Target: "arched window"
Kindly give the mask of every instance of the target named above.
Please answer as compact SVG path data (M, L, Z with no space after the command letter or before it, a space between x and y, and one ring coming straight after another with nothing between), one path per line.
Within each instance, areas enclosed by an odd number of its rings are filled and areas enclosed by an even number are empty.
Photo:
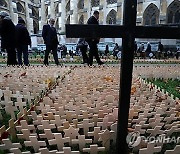
M100 4L100 0L91 0L91 6L94 7L98 7Z
M66 6L66 12L69 12L70 10L70 0L69 0Z
M25 13L25 10L23 6L18 2L17 5L17 11L20 13Z
M38 18L38 14L36 10L34 9L36 8L32 8L32 16Z
M79 0L78 5L78 9L84 9L84 0Z
M180 1L176 0L172 2L169 6L167 10L167 23L180 23Z
M70 24L70 16L68 16L66 23L66 24Z
M114 9L110 11L107 16L106 21L107 24L116 24L116 15L117 13Z
M8 5L6 1L5 0L1 0L0 2L0 6L5 7L9 6Z
M79 18L79 24L84 24L84 15L80 15L82 16Z
M107 0L107 4L112 4L117 3L117 0Z
M153 25L158 24L159 18L159 11L156 5L155 5L151 3L146 9L144 12L143 21L144 21L144 25Z

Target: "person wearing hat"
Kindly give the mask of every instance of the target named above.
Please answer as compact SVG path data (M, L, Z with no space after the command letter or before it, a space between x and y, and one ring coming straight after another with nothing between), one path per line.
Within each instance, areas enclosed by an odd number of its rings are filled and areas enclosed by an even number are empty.
M22 53L23 55L24 65L28 66L29 65L28 54L28 45L32 46L31 45L31 39L28 31L25 25L25 21L21 18L19 18L18 23L16 26L16 46L17 50L18 62L19 65L23 65L22 58Z
M0 28L1 44L1 50L6 50L7 52L7 65L16 65L17 63L16 57L15 42L15 26L11 20L8 13L3 11L1 11L0 14Z

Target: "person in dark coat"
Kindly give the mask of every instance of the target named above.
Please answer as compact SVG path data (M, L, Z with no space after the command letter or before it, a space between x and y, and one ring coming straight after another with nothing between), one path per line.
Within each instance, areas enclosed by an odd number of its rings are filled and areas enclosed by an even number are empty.
M16 57L15 42L15 26L11 20L7 12L2 11L1 13L0 11L0 27L1 43L1 50L6 50L7 52L7 65L16 65L17 63Z
M105 54L105 56L108 56L109 54L109 47L110 46L106 45Z
M25 26L25 22L24 20L20 18L17 25L16 26L16 45L17 49L18 63L19 65L23 65L22 59L22 55L23 53L24 65L28 66L29 65L28 54L28 45L32 46L31 45L31 39L28 31L26 27Z
M83 64L87 64L88 62L88 58L87 54L88 44L85 40L85 38L80 38L78 41L77 46L80 50L81 51L83 60Z
M55 20L51 18L49 21L49 24L43 26L42 36L44 40L44 42L46 45L45 57L44 62L45 65L49 65L48 58L50 51L52 51L53 55L56 65L59 65L58 57L57 52L57 48L59 43L58 41L56 28L54 26Z
M146 51L146 56L150 56L149 55L151 52L151 46L149 42L148 41L146 50L145 53Z
M89 65L92 66L93 62L93 57L95 57L98 64L100 65L104 64L100 59L98 52L98 48L97 45L99 42L100 38L90 38L86 39L86 40L89 45L90 50L89 53ZM98 25L99 23L98 21L99 17L99 13L98 11L94 11L93 16L91 16L88 20L87 24L93 24Z
M162 45L160 41L158 44L158 52L157 50L158 54L157 58L159 58L160 59L163 51L164 49L163 43Z

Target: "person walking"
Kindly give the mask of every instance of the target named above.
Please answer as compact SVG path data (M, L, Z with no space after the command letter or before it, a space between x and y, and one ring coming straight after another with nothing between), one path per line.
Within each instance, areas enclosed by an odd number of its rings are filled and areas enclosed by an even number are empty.
M43 26L42 36L44 40L45 45L46 43L46 48L44 62L45 65L49 65L48 59L50 51L52 51L56 66L57 65L59 65L58 57L57 52L57 48L59 43L58 41L56 28L54 26L55 21L52 17L49 21L49 24Z
M83 64L88 64L88 58L87 54L88 44L85 40L84 38L80 38L78 41L77 46L80 50L81 54L82 52Z
M98 48L97 45L99 42L100 38L90 38L86 39L86 40L88 44L90 49L89 54L89 65L92 66L93 62L93 57L95 57L98 64L100 65L104 64L100 59L98 52ZM91 16L88 20L87 24L92 24L97 25L99 24L98 19L99 21L99 13L98 11L94 11L93 16Z
M31 48L31 39L28 31L26 27L25 26L25 22L24 20L20 18L18 21L18 23L15 28L16 28L16 46L17 50L18 62L19 65L23 65L22 58L22 53L23 55L24 65L28 66L29 65L28 54L28 46L29 44Z
M10 18L9 14L7 12L1 11L0 14L0 28L1 44L1 50L6 50L7 54L7 65L17 65L16 54L15 45L16 47L15 42L15 26Z
M164 49L163 43L162 45L160 41L158 44L158 49L157 53L158 51L157 55L158 53L157 58L160 59Z

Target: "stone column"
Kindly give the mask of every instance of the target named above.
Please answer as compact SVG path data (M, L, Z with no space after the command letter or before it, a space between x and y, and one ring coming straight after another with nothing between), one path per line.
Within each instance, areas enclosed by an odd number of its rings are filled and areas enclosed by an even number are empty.
M15 25L18 23L18 19L17 8L16 2L14 2L11 0L9 0L9 4L11 4L9 6L10 16L12 20Z
M45 1L43 0L41 0L41 8L39 10L40 17L39 26L40 31L41 31L43 27L46 23L46 15L45 10L46 12Z
M54 2L56 1L52 0L50 2L50 17L55 19L55 3Z
M33 32L33 20L34 19L30 18L30 13L32 13L32 9L30 9L27 1L25 1L25 9L26 13L25 11L26 15L26 26L28 30L32 35Z
M87 21L90 17L92 15L91 12L92 12L91 1L87 0L84 0L84 7L87 11L87 17L85 23L87 23Z
M100 12L99 20L99 24L101 24L105 25L106 23L106 16L107 8L106 10L107 6L107 1L105 0L100 0L100 7L99 14Z
M73 24L77 24L78 22L78 10L77 6L78 2L77 0L70 0L70 23Z
M65 32L65 28L66 18L65 20L66 16L66 8L65 10L66 5L66 1L65 0L61 0L61 3L59 5L59 10L61 15L59 19L59 27L61 28L61 32Z

